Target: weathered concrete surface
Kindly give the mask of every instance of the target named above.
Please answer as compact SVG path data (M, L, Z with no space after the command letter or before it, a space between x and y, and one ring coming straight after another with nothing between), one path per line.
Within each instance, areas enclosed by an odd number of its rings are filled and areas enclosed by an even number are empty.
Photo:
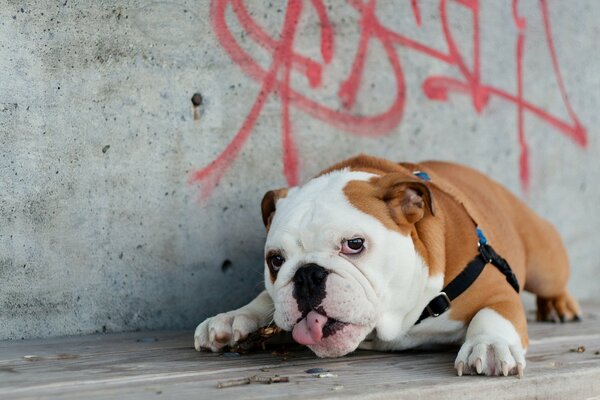
M277 59L275 75L285 83L285 67L293 58L256 46L257 27L242 28L228 5L222 26L218 2L203 1L4 1L0 3L0 339L139 329L190 328L210 314L243 304L261 289L263 231L258 205L265 190L305 180L329 164L362 151L398 160L440 159L455 160L477 167L511 188L557 225L568 246L573 266L572 290L584 299L598 298L599 187L595 184L600 167L598 135L600 88L600 2L590 0L574 2L547 1L548 16L557 62L554 67L544 27L544 4L534 0L517 2L516 17L509 2L482 2L478 11L448 0L447 23L466 66L461 69L456 56L450 58L438 1L417 1L415 10L408 1L378 1L375 19L367 19L380 35L396 32L431 49L410 48L411 42L389 43L388 54L380 36L370 39L355 101L348 109L337 92L351 72L360 39L359 12L346 3L329 1L321 11L327 18L320 22L311 2L305 2L297 27L289 25L294 50L323 68L322 80L308 84L306 64L298 57L289 86L314 102L304 104L282 84L276 94L265 84L264 107L258 108L255 125L247 118L260 92L262 79L250 77L251 62L240 57L243 48L267 71ZM285 14L292 20L294 7L278 1L253 3L249 15L278 41ZM218 157L244 125L248 139L226 153L233 164L225 171L214 189L215 175L190 185L192 175ZM519 64L527 107L523 114L523 132L529 147L530 189L525 193L520 171L518 89ZM295 170L293 145L282 145L282 110L290 97L290 132L296 143L299 163ZM469 83L465 92L452 90L444 101L438 75ZM473 58L481 61L480 83L497 89L486 104L473 67ZM199 119L194 119L190 99L196 91L204 96ZM397 107L382 117L383 122L369 124L365 117L384 113L396 100ZM328 20L332 23L333 41L320 42ZM474 35L480 32L480 57L472 57ZM517 56L519 25L523 34L522 63ZM562 97L556 71L559 67L569 104ZM471 24L474 10L480 17L478 30ZM201 187L211 192L203 201L198 200ZM399 94L395 88L403 78L406 87ZM287 148L286 166L282 165L282 148ZM349 122L338 115L357 117ZM395 60L401 70L392 70Z

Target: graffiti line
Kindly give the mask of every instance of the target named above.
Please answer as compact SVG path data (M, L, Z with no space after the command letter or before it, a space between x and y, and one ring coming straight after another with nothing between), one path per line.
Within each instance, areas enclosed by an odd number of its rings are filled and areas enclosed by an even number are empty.
M578 119L572 107L565 88L558 62L553 39L551 33L548 8L546 0L540 0L540 5L544 23L544 28L546 39L552 62L553 69L557 80L562 98L571 119L574 122L575 128L572 132L572 138L580 145L585 147L587 144L587 136L585 130Z
M529 149L525 135L524 126L523 86L523 58L525 19L518 16L518 0L513 0L513 19L518 31L516 50L516 61L517 94L518 142L520 150L519 166L520 178L522 186L526 192L529 188L530 181L529 158Z
M283 172L289 185L298 184L299 158L297 145L292 130L291 106L299 109L311 116L350 133L366 136L385 135L401 123L406 98L404 76L396 46L404 47L456 68L462 79L445 76L429 76L422 83L422 91L430 100L447 101L449 92L462 93L470 96L475 112L482 113L492 96L515 105L517 114L517 136L519 148L519 175L523 190L527 191L530 181L529 150L525 134L525 112L547 123L581 147L587 147L586 130L576 116L567 95L552 36L547 0L540 0L540 11L543 20L546 43L552 62L553 71L570 121L563 120L524 98L523 60L526 35L526 19L518 14L518 0L512 0L512 13L517 32L515 52L517 85L515 94L484 83L481 73L480 31L485 26L480 20L480 0L440 0L438 9L443 36L448 52L441 51L414 40L383 25L376 15L377 0L346 0L360 14L358 19L360 39L347 76L337 92L342 108L335 108L322 104L293 88L291 78L292 70L306 77L312 89L322 86L323 69L335 58L335 32L323 0L312 0L308 3L315 11L319 22L321 62L298 53L294 48L294 40L298 32L298 23L303 10L303 0L290 0L287 5L280 36L277 40L268 34L251 15L243 0L213 0L211 7L211 20L217 39L235 63L250 77L260 83L260 92L236 135L223 151L213 162L191 175L190 182L201 184L203 196L209 195L236 158L253 129L266 101L271 95L276 94L281 104L281 115ZM361 85L366 75L373 72L365 68L370 45L376 40L382 45L390 75L394 82L395 96L384 111L365 116L354 112L353 108L359 98ZM450 1L453 7L462 7L469 10L473 29L471 66L467 66L460 48L453 35L448 15ZM271 54L271 64L267 70L241 47L227 24L226 13L228 7L232 8L240 26L250 39ZM419 0L409 0L417 26L422 24Z

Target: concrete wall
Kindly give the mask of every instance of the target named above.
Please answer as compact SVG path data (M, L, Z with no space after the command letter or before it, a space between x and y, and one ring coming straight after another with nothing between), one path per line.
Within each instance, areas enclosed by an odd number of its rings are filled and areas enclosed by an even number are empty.
M265 190L304 181L329 164L360 152L401 160L438 159L455 160L477 167L511 188L558 227L567 244L573 266L572 290L582 299L598 299L599 186L595 185L600 165L598 135L600 88L600 1L523 0L509 1L378 0L375 10L355 6L362 1L247 2L241 1L21 1L5 0L0 5L0 339L142 329L191 328L208 315L243 304L261 289L263 229L258 205ZM190 100L194 93L201 93L203 102L195 111Z

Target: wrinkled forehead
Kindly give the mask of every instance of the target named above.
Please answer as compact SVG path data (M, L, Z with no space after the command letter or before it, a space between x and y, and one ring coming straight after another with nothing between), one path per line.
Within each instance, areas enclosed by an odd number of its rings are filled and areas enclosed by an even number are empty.
M351 203L344 193L344 189L350 181L367 181L377 175L365 172L345 170L338 170L313 179L301 187L290 189L286 197L277 201L275 213L268 234L267 241L277 236L284 234L294 235L301 231L317 231L321 229L338 229L366 216Z

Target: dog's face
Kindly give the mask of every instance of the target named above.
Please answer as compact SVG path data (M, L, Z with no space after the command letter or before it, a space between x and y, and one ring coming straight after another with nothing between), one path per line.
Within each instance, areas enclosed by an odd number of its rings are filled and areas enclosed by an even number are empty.
M376 328L379 339L391 338L404 328L401 320L413 309L428 278L428 270L411 237L415 224L427 210L433 212L429 190L417 182L406 182L406 177L382 177L365 172L340 170L315 178L302 187L269 192L263 200L263 218L268 229L265 251L265 285L275 305L274 321L283 330L291 330L296 341L307 345L320 357L342 356L352 351Z

